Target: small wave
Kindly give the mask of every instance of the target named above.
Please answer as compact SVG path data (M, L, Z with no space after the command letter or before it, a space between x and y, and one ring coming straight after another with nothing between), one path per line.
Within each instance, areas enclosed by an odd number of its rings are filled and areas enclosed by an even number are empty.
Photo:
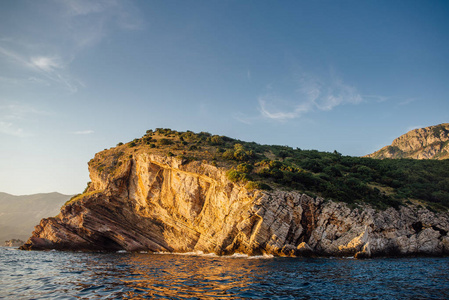
M215 253L205 253L202 251L193 251L191 252L156 252L153 254L164 255L173 255L192 256L211 257L218 258L216 257L225 258L236 258L257 259L267 259L274 258L274 256L270 254L256 255L250 255L242 253L235 253L231 255L219 255Z
M323 259L338 260L349 259L347 260L355 259L355 257L353 256L331 256L327 257L320 257L317 259Z
M120 250L116 251L116 253L127 253L127 251L125 250Z
M269 254L257 255L251 255L240 253L235 253L232 255L228 257L235 258L239 258L256 259L269 259L274 258L274 255Z
M274 255L270 254L265 254L261 255L251 256L247 257L250 259L271 259L275 257Z
M194 251L192 252L156 252L153 254L170 255L175 255L192 256L196 256L213 257L218 257L218 255L214 253L205 253L202 251Z
M447 269L449 258L418 258L398 260L380 258L353 264L353 257L345 257L296 259L288 257L280 258L270 255L262 255L252 256L241 253L225 256L201 252L175 253L164 252L167 256L149 254L135 255L123 254L105 255L89 252L83 254L61 251L54 253L35 251L9 252L13 249L0 248L1 275L0 299L27 299L31 298L48 299L148 299L152 298L191 299L274 299L278 298L343 299L349 294L353 299L382 298L448 299L447 288L448 284ZM118 261L113 259L122 256Z
M247 254L239 253L235 253L231 255L230 256L230 257L239 258L247 258L250 256Z
M19 251L19 248L17 247L4 247L5 250L10 251Z

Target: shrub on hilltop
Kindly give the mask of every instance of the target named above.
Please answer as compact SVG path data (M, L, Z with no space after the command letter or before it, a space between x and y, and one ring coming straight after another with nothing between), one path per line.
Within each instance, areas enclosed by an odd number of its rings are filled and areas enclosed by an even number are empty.
M367 158L344 156L336 151L331 153L274 145L262 145L252 142L239 141L225 136L213 135L207 132L195 133L191 131L180 132L165 128L158 128L154 130L148 130L143 137L128 143L128 152L147 151L173 156L188 158L183 160L187 163L194 160L204 160L213 165L227 169L228 180L244 183L250 189L261 189L278 188L295 190L353 204L368 203L379 208L396 207L405 202L412 202L437 209L449 209L449 160L432 161L434 160L390 159L379 160ZM106 169L105 164L97 162L98 169Z

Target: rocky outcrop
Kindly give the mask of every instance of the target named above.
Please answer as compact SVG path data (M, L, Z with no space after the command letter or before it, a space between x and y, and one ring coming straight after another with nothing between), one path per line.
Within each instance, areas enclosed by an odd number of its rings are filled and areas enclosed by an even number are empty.
M19 239L13 239L5 241L5 247L19 247L25 244L25 242Z
M388 158L402 158L425 159L449 159L449 123L412 130L394 140L391 145L385 147L371 154L366 156L369 157L381 159Z
M87 192L63 206L58 216L42 220L22 249L103 250L115 250L167 252L181 252L200 251L220 254L245 253L249 254L349 256L368 257L383 255L441 255L449 253L449 217L447 213L435 213L423 208L413 207L402 207L398 210L391 208L384 211L377 211L368 207L350 208L345 204L310 197L297 192L276 190L272 191L248 190L243 186L229 181L223 170L204 162L189 162L184 159L144 153L135 153L130 157L99 153L89 166L92 183Z

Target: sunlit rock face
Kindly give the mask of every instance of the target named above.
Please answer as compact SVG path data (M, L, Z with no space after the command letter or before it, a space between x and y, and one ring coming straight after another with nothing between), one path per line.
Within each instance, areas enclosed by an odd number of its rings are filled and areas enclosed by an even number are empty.
M366 156L379 159L390 158L434 159L449 159L449 123L412 130L394 140L391 145L383 147L384 148Z
M383 255L441 255L449 253L449 218L447 213L437 214L422 208L402 207L398 210L391 208L385 211L377 211L368 207L351 209L345 204L310 197L297 192L247 190L244 186L228 181L224 171L205 162L190 162L177 158L144 153L137 153L120 163L115 158L103 159L101 167L91 161L89 167L92 183L86 193L63 206L58 216L42 220L22 249L101 250L113 251L117 250L167 252L183 252L200 251L221 254L244 253L252 255L267 254L292 256L303 255L346 256L369 257Z

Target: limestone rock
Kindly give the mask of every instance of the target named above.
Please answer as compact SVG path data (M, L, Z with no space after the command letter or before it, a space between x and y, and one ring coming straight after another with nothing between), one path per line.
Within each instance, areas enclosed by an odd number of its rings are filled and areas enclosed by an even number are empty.
M394 140L391 145L385 147L371 154L367 155L367 157L380 158L378 159L389 158L402 158L425 159L449 159L449 123L412 130Z
M384 211L377 211L369 207L350 208L345 204L307 196L298 192L247 190L244 186L228 181L224 170L200 161L187 162L179 158L143 153L137 153L120 166L112 158L103 168L89 167L92 183L86 193L62 207L59 216L42 220L22 249L103 250L110 250L182 252L199 251L221 254L246 253L251 255L268 254L287 256L300 255L349 256L366 257L385 255L440 255L449 252L449 217L447 213L434 213L422 208L412 207L402 207L398 210L391 208Z

